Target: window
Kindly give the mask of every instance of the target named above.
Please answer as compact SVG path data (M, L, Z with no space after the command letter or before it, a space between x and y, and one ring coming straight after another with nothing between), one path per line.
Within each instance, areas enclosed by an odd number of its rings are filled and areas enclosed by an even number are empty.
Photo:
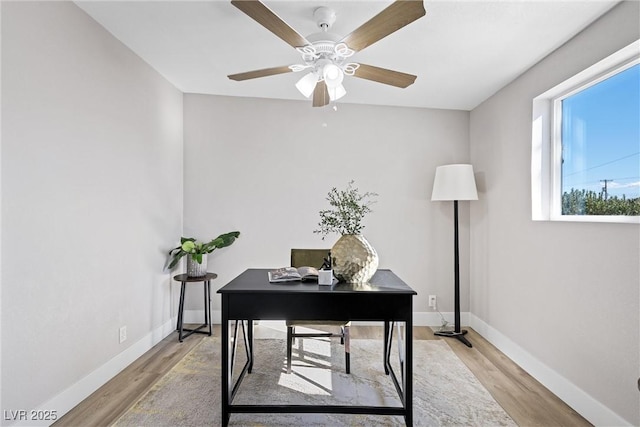
M640 43L636 43L561 84L534 100L533 134L532 181L533 219L620 222L640 222L640 61L637 54Z
M610 77L579 89L575 93L556 99L554 105L560 137L555 143L560 145L562 161L560 167L561 195L561 215L640 215L640 64L636 64L616 71Z

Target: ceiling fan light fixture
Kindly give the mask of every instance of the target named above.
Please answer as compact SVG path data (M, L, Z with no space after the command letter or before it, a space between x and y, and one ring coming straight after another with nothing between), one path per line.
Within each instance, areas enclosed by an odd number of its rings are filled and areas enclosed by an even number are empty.
M318 76L314 72L310 72L301 78L295 85L302 95L308 98L312 95L318 80Z
M342 84L341 84L334 88L327 88L329 95L331 101L335 101L343 97L347 93L346 90Z
M343 71L346 75L353 76L358 68L360 67L360 64L356 63L348 63L344 65L343 66Z
M323 68L323 77L326 83L328 88L335 88L341 85L344 78L344 73L340 67L333 63L328 63Z

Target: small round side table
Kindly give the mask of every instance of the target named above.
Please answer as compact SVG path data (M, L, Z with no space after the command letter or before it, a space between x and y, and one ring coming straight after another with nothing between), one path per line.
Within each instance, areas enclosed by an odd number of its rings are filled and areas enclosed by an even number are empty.
M181 283L181 289L177 324L176 328L179 334L179 341L181 342L187 337L194 333L207 334L211 336L212 334L211 315L211 304L210 281L217 278L217 274L208 272L203 276L195 277L191 277L186 274L180 274L173 277L173 279ZM204 287L204 323L194 329L188 329L183 327L184 302L185 298L186 283L202 282ZM208 326L208 332L202 329L206 328Z

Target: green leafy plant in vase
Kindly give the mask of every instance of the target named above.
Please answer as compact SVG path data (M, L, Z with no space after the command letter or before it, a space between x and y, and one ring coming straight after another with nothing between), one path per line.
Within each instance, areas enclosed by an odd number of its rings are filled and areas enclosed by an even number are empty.
M370 192L360 193L353 180L348 183L346 190L339 190L334 187L329 192L326 198L332 208L320 211L319 229L313 231L323 235L322 240L330 233L337 233L341 236L331 249L333 273L340 282L357 283L367 283L378 268L379 259L376 251L361 233L364 228L363 221L365 215L372 211L370 205L375 202L371 198L377 197L377 193Z
M215 250L229 246L240 236L239 230L222 234L208 242L201 242L191 237L181 237L181 244L169 251L169 257L170 261L168 267L170 269L174 268L184 256L188 256L187 261L187 275L194 277L205 276L207 268L207 255Z

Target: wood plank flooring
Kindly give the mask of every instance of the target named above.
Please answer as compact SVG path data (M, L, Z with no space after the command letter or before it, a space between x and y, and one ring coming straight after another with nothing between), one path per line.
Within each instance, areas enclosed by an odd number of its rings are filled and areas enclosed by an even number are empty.
M469 348L457 340L434 336L431 327L414 327L414 340L444 339L451 348L519 426L590 426L592 425L473 330L469 329L468 338L473 344L473 348ZM158 380L203 339L202 335L194 334L180 344L175 333L166 338L55 423L55 427L74 426L109 426L125 412ZM382 339L383 331L380 326L351 326L351 339ZM219 336L220 328L218 324L214 328L214 334ZM257 328L256 337L261 336Z
M53 424L55 426L76 426L80 427L109 426L123 414L161 378L204 338L204 335L195 334L186 339L182 343L178 342L177 332L174 332L143 355Z

